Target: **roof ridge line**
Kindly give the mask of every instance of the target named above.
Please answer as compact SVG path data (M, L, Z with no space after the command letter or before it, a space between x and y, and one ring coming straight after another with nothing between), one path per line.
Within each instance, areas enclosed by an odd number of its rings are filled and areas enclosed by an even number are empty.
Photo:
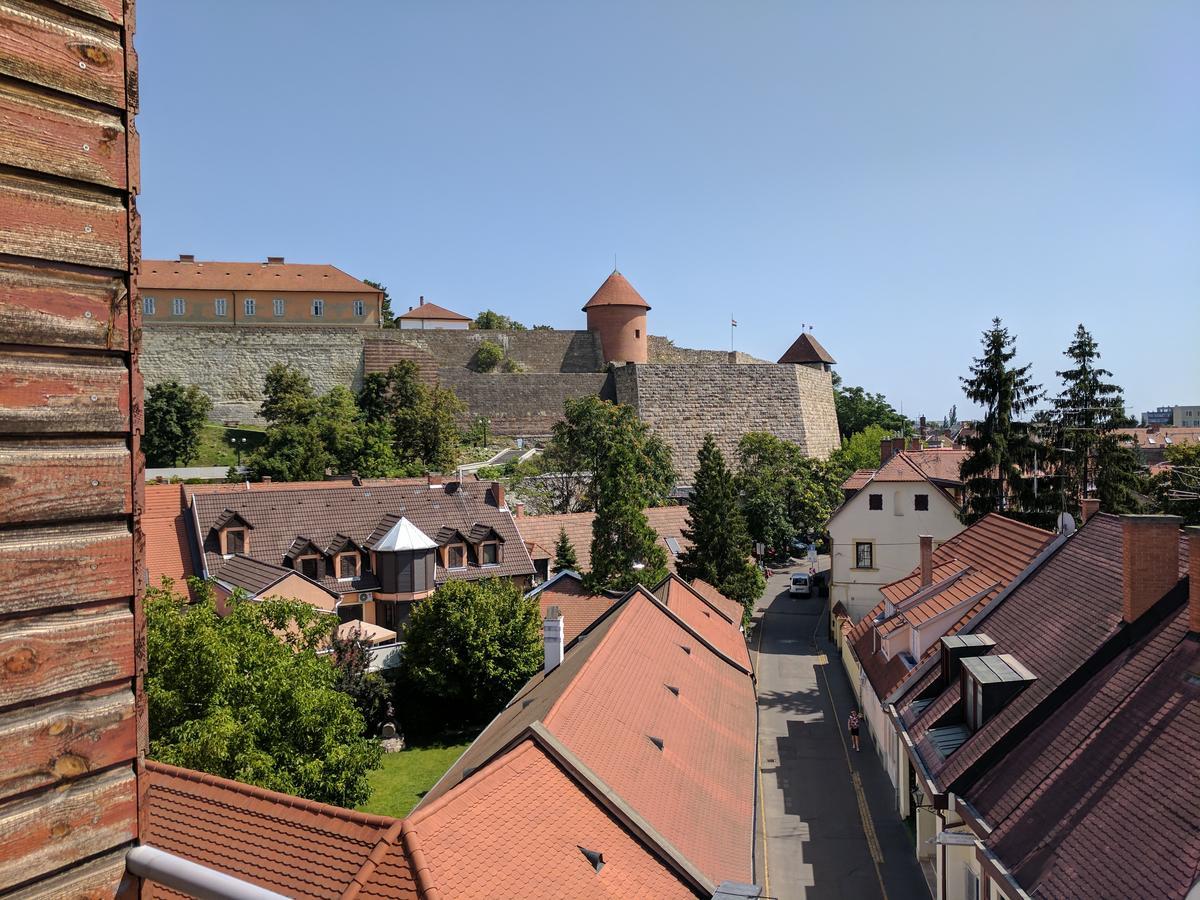
M677 581L685 586L689 592L690 592L707 606L722 617L729 624L736 624L724 612L679 575L674 572L668 572L667 576L652 590L657 590L665 583L672 580Z
M674 870L707 896L711 896L717 887L708 877L616 791L610 786L552 733L541 721L534 721L525 730L525 734L537 743L562 766L593 798L633 832L635 837L647 845Z
M401 824L401 840L402 848L408 860L419 893L424 900L441 900L441 893L433 882L431 871L423 853L418 833L410 818L406 817Z
M753 668L746 668L717 648L712 643L655 596L650 590L640 584L631 591L639 591L670 617L674 621L717 656L744 674L753 677Z
M352 878L350 884L342 895L341 900L354 900L369 881L389 850L394 847L403 827L403 820L397 818L389 829L379 837L367 858Z
M359 824L379 827L390 826L397 820L393 817L372 814L324 803L223 777L146 758L145 763L147 768L188 781L226 789L313 813L341 818Z
M539 721L549 720L559 708L565 698L573 689L577 682L594 661L598 652L605 644L612 632L611 626L588 654L583 664L567 682L550 707ZM629 599L637 592L638 587L630 589L623 597L616 601L599 617L595 620L570 643L574 644L584 634L591 630L596 624L612 615L616 615L618 610L627 608Z

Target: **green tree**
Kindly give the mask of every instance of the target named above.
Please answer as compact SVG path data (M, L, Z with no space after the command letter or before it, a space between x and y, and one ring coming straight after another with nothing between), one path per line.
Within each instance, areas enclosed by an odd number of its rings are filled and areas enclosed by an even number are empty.
M311 419L315 410L317 398L309 377L298 369L283 363L273 363L264 378L263 399L259 413L268 423L283 422L303 422Z
M490 340L483 340L479 344L474 355L474 368L480 372L492 372L504 358L504 348L499 344Z
M210 586L194 582L200 600L193 604L174 592L169 578L146 592L145 607L148 666L145 685L149 709L151 758L327 803L353 807L369 797L368 772L380 765L381 745L364 736L364 720L353 699L336 689L337 672L319 652L327 643L334 620L305 603L275 598L259 602L231 598L231 610L225 618L217 615Z
M358 395L358 405L366 424L387 423L393 437L393 459L397 471L406 474L428 470L449 471L456 463L460 438L458 421L465 409L451 389L427 386L420 381L419 370L413 362L405 360L391 367L386 374L374 373L365 377L363 386Z
M484 330L506 330L523 331L527 330L525 325L511 318L495 312L489 309L480 313L472 324L475 329Z
M863 469L879 469L881 462L881 442L892 436L892 432L879 425L871 425L843 440L840 447L831 455L830 461L840 475L842 481L856 470Z
M566 530L562 528L558 537L555 548L555 556L553 567L555 572L566 570L578 571L578 562L575 550L569 539Z
M1165 447L1164 460L1170 467L1151 478L1150 489L1156 501L1156 508L1163 513L1182 516L1186 525L1200 525L1200 500L1197 496L1200 492L1200 443L1176 444Z
M579 482L580 490L575 509L561 511L584 511L597 508L594 481L587 488L589 473L598 472L612 447L619 442L632 451L632 488L644 498L646 507L667 504L676 479L670 448L649 426L638 418L632 407L610 403L595 396L567 399L564 407L564 419L554 425L552 438L542 461L543 470L570 474Z
M279 422L268 427L265 442L251 454L247 462L248 467L254 478L270 477L274 481L324 481L327 469L335 468L337 460L326 448L320 426L314 420L305 423Z
M626 590L638 584L654 586L666 576L668 571L665 550L657 545L657 533L650 526L645 515L646 497L641 488L644 483L638 472L639 457L635 447L626 441L616 440L608 444L594 474L592 484L596 513L592 523L591 570L584 578L590 590Z
M858 386L843 386L841 377L834 373L834 398L840 433L843 438L847 438L871 426L878 426L890 433L911 434L911 423L888 403L884 394L871 393Z
M381 292L382 298L381 320L383 327L396 327L396 318L392 309L390 295L386 287L381 283L367 279L363 279L363 282Z
M330 656L335 672L334 688L351 698L364 719L367 733L371 735L378 734L386 719L391 689L386 679L378 672L368 671L371 659L370 644L360 635L355 633L342 637L335 626L329 641Z
M1067 485L1067 507L1074 512L1078 512L1080 499L1096 491L1105 510L1116 513L1132 511L1138 507L1135 495L1138 486L1138 461L1130 439L1115 430L1133 425L1133 420L1125 415L1122 388L1106 379L1112 378L1112 372L1098 365L1100 354L1097 342L1081 323L1064 355L1071 361L1069 367L1056 373L1062 381L1062 391L1053 401L1057 429L1064 451L1058 464Z
M363 424L354 394L343 386L336 386L316 400L314 421L320 433L323 445L334 461L333 466L341 475L358 469L364 446Z
M712 435L707 433L698 454L699 464L694 481L687 526L683 533L692 545L679 556L677 567L680 576L688 580L699 578L713 585L725 595L742 603L750 611L762 593L766 583L757 567L750 560L751 547L745 519L739 505L733 475Z
M965 442L971 453L961 467L966 496L962 519L969 524L991 512L1026 513L1033 509L1032 482L1024 473L1033 465L1034 445L1028 424L1017 418L1033 408L1042 395L1041 386L1034 383L1030 374L1031 365L1017 366L1012 364L1016 354L1015 339L997 318L993 318L992 326L982 334L983 353L973 361L970 377L961 378L966 397L985 409L985 415Z
M739 441L739 470L736 483L752 540L763 544L776 555L789 554L792 543L798 535L810 536L819 533L840 501L841 468L832 463L806 457L796 445L764 432L750 432Z
M401 681L406 691L416 692L429 712L451 727L487 723L542 666L542 647L539 603L527 597L508 579L489 579L481 581L450 580L429 597L415 603L405 631L405 650L401 667Z
M211 410L211 401L195 385L183 386L175 381L166 381L150 387L146 393L144 412L145 428L141 445L148 467L170 467L186 465L197 457L202 429Z

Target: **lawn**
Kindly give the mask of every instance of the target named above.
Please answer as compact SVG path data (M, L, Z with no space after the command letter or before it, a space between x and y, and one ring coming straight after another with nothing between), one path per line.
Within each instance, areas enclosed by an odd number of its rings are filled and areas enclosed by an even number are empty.
M382 768L369 774L372 791L369 801L359 807L360 811L401 818L407 815L423 796L450 767L469 745L464 743L442 746L416 747L399 752L384 754Z
M236 452L229 442L232 437L246 438L245 449L243 453L243 463L247 455L246 450L252 449L260 444L264 438L265 429L259 426L246 425L233 428L209 421L202 429L198 454L191 466L233 466L236 461Z

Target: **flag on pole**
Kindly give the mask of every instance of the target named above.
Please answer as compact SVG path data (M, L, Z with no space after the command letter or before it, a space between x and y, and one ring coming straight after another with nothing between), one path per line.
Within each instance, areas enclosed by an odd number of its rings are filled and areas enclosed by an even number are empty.
M737 327L738 323L735 319L731 319L731 326L733 327Z

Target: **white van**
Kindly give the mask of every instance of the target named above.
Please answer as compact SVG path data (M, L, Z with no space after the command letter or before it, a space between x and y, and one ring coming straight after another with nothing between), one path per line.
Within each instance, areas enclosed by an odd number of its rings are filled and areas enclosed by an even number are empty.
M793 596L811 596L811 589L812 585L810 575L806 573L797 572L791 575L790 581L789 594Z

